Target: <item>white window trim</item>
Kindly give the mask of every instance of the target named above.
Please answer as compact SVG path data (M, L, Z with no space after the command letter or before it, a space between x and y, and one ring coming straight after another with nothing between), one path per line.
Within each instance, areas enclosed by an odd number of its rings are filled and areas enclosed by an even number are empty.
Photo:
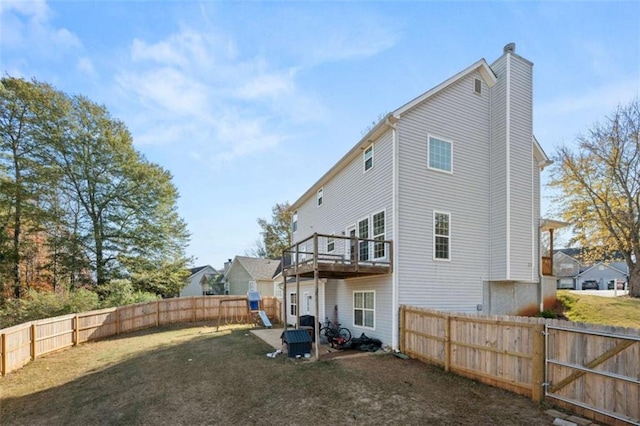
M336 234L333 234L329 237L327 237L327 244L326 249L327 253L331 253L335 252L335 239L334 235ZM333 248L331 249L329 249L329 244L333 244Z
M295 292L290 292L289 295L289 308L288 312L289 316L297 316L298 310L298 302L297 293ZM297 312L293 313L292 312L292 307L295 306ZM294 301L294 294L295 296L295 304Z
M321 187L317 192L316 198L317 202L317 207L321 207L324 203L323 191L323 187Z
M374 168L375 164L375 158L374 160L375 154L375 150L374 145L373 143L368 146L368 147L364 149L363 154L363 172L365 173ZM366 154L369 149L371 149L371 166L368 170L366 167Z
M387 229L387 218L386 209L383 209L372 214L370 221L370 229L371 239L375 239L376 235L374 233L375 228L374 221L374 216L383 212L384 216L384 232L382 241L386 241ZM382 260L386 259L388 254L388 250L386 244L384 246L384 253L385 253L383 257L375 257L371 258L375 261L376 260ZM373 257L375 255L375 243L374 241L371 253Z
M452 257L452 236L451 238L452 230L452 217L450 212L443 211L439 211L433 210L432 222L433 242L432 246L433 254L433 260L435 261L450 262ZM449 235L447 236L449 240L448 249L448 258L446 259L436 257L436 222L435 218L437 214L444 214L448 215L449 221Z
M355 293L373 293L373 309L366 309L366 311L373 311L373 327L363 325L359 325L355 324L355 313L352 319L353 327L370 330L374 330L375 332L376 326L376 290L354 290L352 293L352 312L356 310L355 303ZM365 308L362 308L363 312L365 311ZM364 322L364 313L363 315L363 324ZM364 303L364 298L363 301Z
M356 237L359 239L363 238L368 240L371 239L371 226L372 228L371 219L371 215L367 215L357 220L356 225ZM371 244L367 242L368 258L365 260L360 260L360 242L359 240L356 248L357 250L357 257L358 261L367 262L372 261ZM360 236L360 222L365 221L363 220L367 220L367 238Z
M298 210L295 210L292 216L292 233L293 233L297 232L298 224Z
M482 80L479 78L475 77L473 83L473 92L477 95L482 95ZM480 82L480 91L477 91L476 89L477 83L475 82Z
M454 160L453 156L454 152L454 145L453 141L443 138L433 134L427 134L427 169L447 174L453 174L453 168ZM437 139L444 142L449 143L451 148L451 170L449 171L438 168L432 167L430 165L430 160L431 138Z

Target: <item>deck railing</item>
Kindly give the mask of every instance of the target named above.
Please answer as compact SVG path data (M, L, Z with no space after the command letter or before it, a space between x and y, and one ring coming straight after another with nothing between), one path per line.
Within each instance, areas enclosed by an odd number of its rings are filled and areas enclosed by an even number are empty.
M392 241L374 238L373 239L321 234L315 233L309 237L296 243L283 252L283 271L289 275L294 274L300 267L307 266L320 267L324 264L338 264L351 267L357 272L361 267L374 266L387 266L391 271L393 254L393 248Z

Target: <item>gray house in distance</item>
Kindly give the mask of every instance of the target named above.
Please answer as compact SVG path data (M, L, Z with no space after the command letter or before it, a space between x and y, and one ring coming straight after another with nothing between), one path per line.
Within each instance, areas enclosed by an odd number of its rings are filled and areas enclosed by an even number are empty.
M296 283L287 282L284 294L286 312L296 314L299 295L305 294L304 303L313 306L313 313L319 321L336 318L356 336L363 333L395 348L399 342L399 309L402 304L450 311L513 314L534 313L555 300L556 283L549 268L543 273L540 255L540 171L551 162L533 136L532 63L515 53L515 44L508 44L499 58L490 65L482 59L387 115L340 160L293 204L293 246L286 252L292 259L283 266L284 277L295 278ZM545 221L544 230L554 231L554 221ZM287 323L295 323L296 318L287 318Z

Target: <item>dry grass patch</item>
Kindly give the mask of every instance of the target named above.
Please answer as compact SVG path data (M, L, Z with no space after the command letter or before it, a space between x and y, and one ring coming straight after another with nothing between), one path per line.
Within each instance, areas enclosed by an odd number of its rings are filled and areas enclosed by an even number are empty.
M346 422L358 424L437 424L441 425L490 424L530 425L551 424L553 420L528 399L465 379L413 360L405 361L389 355L376 355L326 362L294 361L281 356L273 359L264 356L273 349L244 329L229 329L216 333L213 327L200 326L189 328L174 326L84 345L38 359L24 368L0 380L2 386L0 422L4 425L168 424L341 424Z

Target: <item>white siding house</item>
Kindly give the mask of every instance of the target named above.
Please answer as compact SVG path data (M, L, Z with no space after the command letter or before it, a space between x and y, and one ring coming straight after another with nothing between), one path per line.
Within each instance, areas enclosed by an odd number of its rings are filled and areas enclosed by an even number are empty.
M205 294L208 287L207 284L209 279L219 275L219 272L209 265L197 267L190 269L191 274L186 285L180 292L180 297L197 296L201 296Z
M333 319L336 311L340 323L349 328L354 336L364 333L394 347L398 347L399 307L404 304L459 312L512 313L537 312L547 296L542 285L539 256L540 226L540 170L550 162L534 138L532 128L532 63L515 53L515 45L510 44L492 65L481 59L444 82L387 115L333 167L291 206L294 213L292 260L284 274L319 278L318 320ZM316 272L307 272L302 264L315 254L320 258L313 263ZM288 284L287 294L296 286ZM292 299L287 295L287 309ZM322 236L309 239L314 233Z

